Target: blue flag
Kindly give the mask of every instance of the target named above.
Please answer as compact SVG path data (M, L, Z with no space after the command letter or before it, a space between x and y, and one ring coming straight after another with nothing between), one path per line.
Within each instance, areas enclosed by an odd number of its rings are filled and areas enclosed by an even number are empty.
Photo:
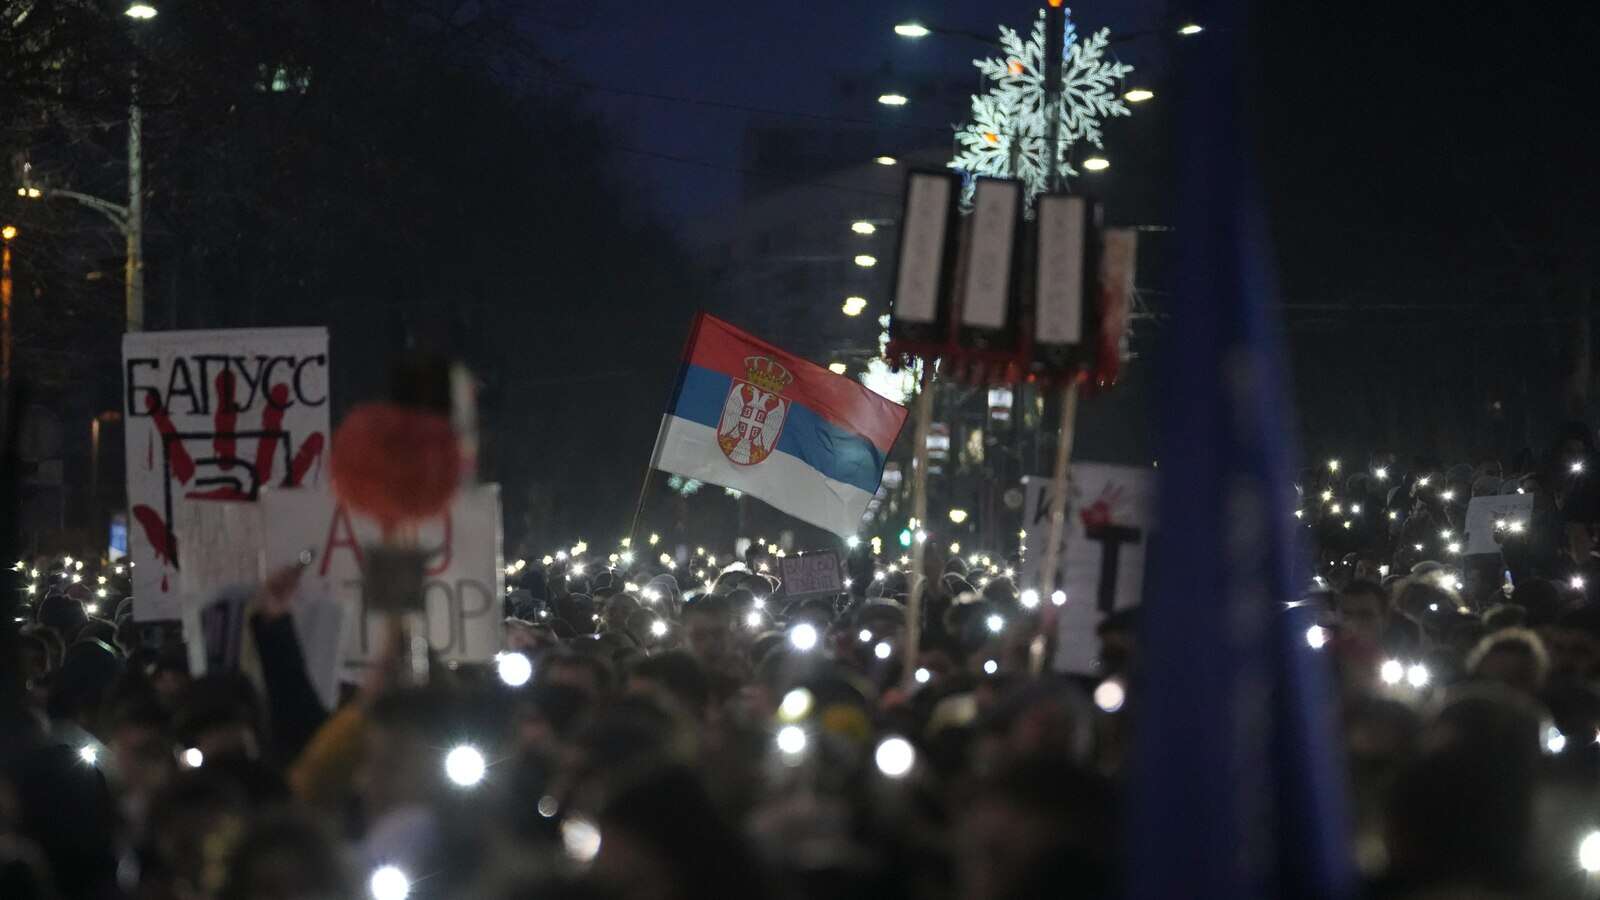
M1160 519L1167 533L1154 547L1152 586L1145 603L1125 837L1128 896L1140 900L1178 898L1345 898L1354 893L1342 755L1334 723L1334 695L1326 661L1307 645L1304 622L1285 613L1285 602L1295 599L1291 554L1290 408L1280 335L1269 307L1275 291L1240 77L1246 40L1242 0L1214 3L1203 34L1185 48L1194 64L1183 80L1190 90L1178 103L1181 141L1178 290L1165 333Z

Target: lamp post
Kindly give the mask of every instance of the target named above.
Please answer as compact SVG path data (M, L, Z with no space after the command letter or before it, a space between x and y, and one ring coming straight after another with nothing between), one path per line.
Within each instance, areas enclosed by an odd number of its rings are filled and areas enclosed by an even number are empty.
M27 199L58 197L72 200L105 216L123 234L125 241L125 328L129 333L143 330L145 306L144 291L142 165L142 111L139 100L139 77L136 65L131 71L130 100L128 118L128 202L123 205L71 190L43 188L33 185L28 177L32 165L24 165L24 184L17 189L18 196ZM135 0L125 8L124 15L135 22L147 22L159 14L154 3Z

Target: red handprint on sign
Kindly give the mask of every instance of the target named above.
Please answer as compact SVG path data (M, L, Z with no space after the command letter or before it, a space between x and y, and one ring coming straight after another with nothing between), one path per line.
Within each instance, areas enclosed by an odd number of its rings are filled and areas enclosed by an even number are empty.
M175 483L185 499L208 501L256 501L261 487L272 482L280 453L283 462L278 485L292 487L301 485L321 459L326 439L322 432L312 432L295 445L295 437L282 426L291 391L284 383L266 389L260 424L256 428L240 431L234 373L225 370L216 379L218 401L212 430L179 432L156 393L146 394L144 404L161 438L160 459L163 472L163 510L136 503L131 511L158 558L174 569L179 567L176 537L172 529ZM154 437L146 448L146 467L153 470L157 462ZM240 453L241 442L255 441L253 456Z
M1114 523L1113 507L1120 502L1124 494L1123 486L1113 484L1105 487L1094 501L1080 511L1080 517L1086 529L1109 526Z

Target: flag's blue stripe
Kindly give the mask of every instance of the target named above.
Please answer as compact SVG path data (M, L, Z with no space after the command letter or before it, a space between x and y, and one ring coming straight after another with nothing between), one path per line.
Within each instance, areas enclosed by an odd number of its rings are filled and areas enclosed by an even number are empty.
M884 455L866 438L840 428L799 403L791 401L776 450L795 457L833 480L854 486L870 493L877 491L885 461ZM671 415L714 428L719 424L724 403L733 381L725 374L690 364L685 366Z

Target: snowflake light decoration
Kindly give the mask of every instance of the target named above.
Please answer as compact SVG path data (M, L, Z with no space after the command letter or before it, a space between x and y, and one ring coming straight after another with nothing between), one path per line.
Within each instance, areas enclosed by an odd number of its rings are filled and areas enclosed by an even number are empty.
M972 122L955 130L959 149L948 165L966 175L964 199L970 203L974 176L1013 177L1023 182L1029 211L1036 196L1047 188L1052 160L1064 177L1079 174L1070 165L1070 149L1080 139L1102 148L1101 120L1132 114L1116 88L1133 66L1103 58L1109 42L1109 29L1103 28L1085 40L1079 40L1069 14L1064 25L1062 81L1059 108L1059 139L1054 155L1047 150L1048 133L1045 49L1045 11L1041 9L1026 42L1015 29L1000 25L1000 44L1005 57L974 60L974 65L994 84L987 93L972 96Z

